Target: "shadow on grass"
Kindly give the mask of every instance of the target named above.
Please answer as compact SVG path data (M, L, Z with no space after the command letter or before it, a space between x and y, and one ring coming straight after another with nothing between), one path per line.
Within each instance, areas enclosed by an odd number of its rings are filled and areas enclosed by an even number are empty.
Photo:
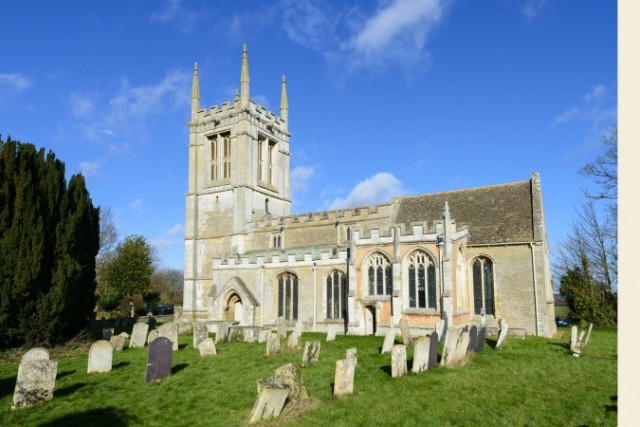
M79 389L87 385L85 384L87 383L77 383L63 388L59 390L55 390L54 392L54 396L59 398L60 397L64 397L70 395Z
M70 370L72 371L67 371L61 372L56 375L56 380L58 380L67 376L74 374L77 371L75 370Z
M5 397L3 396L8 395L13 394L17 378L17 374L16 376L0 379L0 398Z
M112 366L112 370L118 369L126 366L130 365L130 362L127 361L127 362L122 361Z
M384 365L386 366L381 366L380 369L382 371L388 375L391 376L392 372L391 365Z
M187 347L188 344L179 344L179 349L183 349Z
M489 346L490 348L495 349L497 344L497 339L487 338L485 338L485 345Z
M171 374L174 375L179 372L186 368L189 365L185 363L181 363L183 364L180 364L173 366L171 370Z
M124 427L132 423L140 422L137 418L126 412L112 407L89 410L62 416L44 424L41 424L42 427L83 426L87 426L98 427L102 426L109 427Z
M613 403L609 405L604 405L605 414L606 413L615 412L617 412L617 395L613 395L615 396L611 396L610 398Z

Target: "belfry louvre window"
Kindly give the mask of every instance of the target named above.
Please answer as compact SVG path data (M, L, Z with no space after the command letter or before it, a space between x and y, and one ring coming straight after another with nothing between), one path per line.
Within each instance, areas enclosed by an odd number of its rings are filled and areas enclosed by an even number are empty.
M265 135L258 135L258 145L257 150L258 166L257 173L258 181L270 185L274 185L274 167L276 142L268 139Z
M494 315L494 298L493 287L494 283L493 276L493 265L492 261L484 257L474 259L472 268L473 276L474 308L474 313L478 315L482 314L482 309L488 315Z
M429 308L436 309L436 291L435 268L435 263L429 255L421 251L416 251L408 258L407 268L409 307L414 308Z
M290 272L283 272L276 277L276 281L278 289L278 317L282 317L286 320L292 321L298 319L298 306L297 302L298 298L298 277L294 274Z
M346 288L346 277L343 272L336 270L328 274L326 281L327 310L326 317L329 319L338 319L343 318L343 314L346 308L345 294Z
M217 181L226 180L231 178L231 147L230 132L220 133L209 138L210 144L210 181Z
M368 276L368 287L369 295L391 295L392 283L392 268L389 259L381 253L375 253L367 261L366 269Z

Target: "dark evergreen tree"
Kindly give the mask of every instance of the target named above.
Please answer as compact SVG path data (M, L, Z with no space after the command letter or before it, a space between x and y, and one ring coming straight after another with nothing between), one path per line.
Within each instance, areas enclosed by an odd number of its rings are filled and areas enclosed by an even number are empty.
M99 210L94 208L82 175L72 176L67 187L64 164L51 152L46 154L44 149L37 150L32 144L23 144L8 137L6 141L0 140L0 346L18 345L23 343L49 345L61 342L73 336L86 326L92 315L95 302L95 257L99 247Z

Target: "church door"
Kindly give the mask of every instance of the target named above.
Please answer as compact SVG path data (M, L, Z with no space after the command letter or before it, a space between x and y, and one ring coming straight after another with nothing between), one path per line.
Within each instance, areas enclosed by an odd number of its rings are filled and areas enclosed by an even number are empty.
M364 309L364 322L365 332L364 330L365 335L375 335L376 331L376 310L374 306L365 306Z

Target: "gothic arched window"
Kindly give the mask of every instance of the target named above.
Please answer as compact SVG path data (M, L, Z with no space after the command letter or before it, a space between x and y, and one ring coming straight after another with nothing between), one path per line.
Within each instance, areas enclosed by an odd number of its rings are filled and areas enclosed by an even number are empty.
M298 277L294 274L290 272L283 272L276 277L278 304L278 317L282 317L287 320L292 321L298 319Z
M473 278L474 306L474 313L478 315L482 314L482 309L488 315L494 315L494 298L493 287L494 283L493 268L493 264L490 259L483 257L478 257L473 262L472 268Z
M406 270L408 285L409 307L414 308L427 308L436 309L437 305L435 270L435 264L432 258L426 253L422 251L415 251L408 258Z
M335 270L326 277L327 317L329 319L335 319L344 318L343 314L346 309L346 277L344 273L337 270Z
M375 253L367 260L366 269L368 276L368 287L369 295L391 295L392 289L392 267L388 258L384 255L380 253Z

